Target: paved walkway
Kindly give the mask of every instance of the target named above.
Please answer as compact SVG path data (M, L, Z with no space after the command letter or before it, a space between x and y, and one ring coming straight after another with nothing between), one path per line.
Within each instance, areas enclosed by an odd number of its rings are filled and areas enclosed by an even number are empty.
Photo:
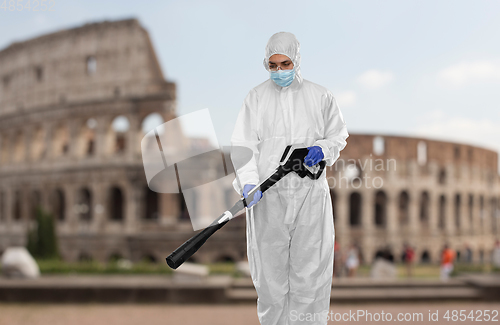
M0 302L35 303L39 302L54 303L170 303L185 304L199 303L204 304L255 303L257 296L250 278L234 279L228 276L211 276L203 279L183 278L155 275L72 275L51 275L32 280L0 278ZM376 281L367 278L349 279L334 279L331 297L332 303L352 303L416 301L440 301L447 300L460 301L467 300L500 301L500 275L476 275L456 278L444 283L437 280L407 279Z
M150 325L235 325L259 325L255 304L235 305L169 305L159 304L145 305L131 304L109 305L87 304L70 305L6 304L0 303L0 325L108 325L112 324L129 325L145 324ZM372 322L367 320L366 316L360 316L355 322L353 318L348 321L330 321L329 324L386 324L390 322L373 320L377 315L381 317L383 311L386 320L390 312L392 319L391 324L456 324L465 325L478 323L480 313L484 315L484 311L488 309L491 316L493 310L499 311L500 307L499 303L471 302L464 302L454 303L448 302L423 303L379 304L360 304L338 305L332 304L330 308L330 315L339 316L351 314L372 313ZM448 321L444 318L446 311L463 310L468 316L472 310L475 319L466 319L462 321ZM481 324L500 324L499 315L496 321L486 321L483 315ZM429 321L429 315L435 315L438 310L438 321ZM406 317L407 321L403 320L398 321L396 317ZM421 317L422 321L416 318Z

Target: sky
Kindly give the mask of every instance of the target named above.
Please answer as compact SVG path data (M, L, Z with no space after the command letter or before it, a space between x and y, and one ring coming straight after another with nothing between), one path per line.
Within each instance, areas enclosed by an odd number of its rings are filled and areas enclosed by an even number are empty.
M148 30L166 79L177 83L179 116L208 107L220 146L229 145L236 118L245 97L252 88L269 78L269 74L263 67L264 48L270 36L279 31L293 32L301 43L301 76L330 89L338 102L350 133L374 133L420 137L466 143L500 151L500 108L498 97L500 86L500 1L387 0L383 1L253 1L245 3L234 1L68 1L52 0L47 3L53 11L35 12L30 10L12 11L0 7L0 48L4 48L14 41L22 41L44 34L94 21L136 18ZM185 132L198 137L196 125L190 125Z

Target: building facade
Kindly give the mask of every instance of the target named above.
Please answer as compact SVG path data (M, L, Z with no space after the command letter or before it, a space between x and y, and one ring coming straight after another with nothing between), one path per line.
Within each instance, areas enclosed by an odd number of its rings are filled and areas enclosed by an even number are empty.
M364 262L371 262L378 251L388 247L399 261L405 243L415 247L417 262L439 262L441 249L447 244L458 252L463 260L468 252L473 262L487 262L491 257L491 251L500 233L500 199L497 152L464 144L409 137L353 134L348 139L348 144L342 153L341 157L329 172L329 181L335 212L335 223L337 239L342 248L355 243L359 248Z
M26 244L28 229L34 226L35 208L40 206L55 217L61 255L68 261L91 259L106 261L112 258L123 257L136 261L147 259L160 262L194 233L182 194L155 193L148 188L141 156L141 141L145 135L144 126L152 116L166 122L176 117L176 84L165 80L147 32L135 18L118 21L92 23L12 44L0 52L0 254L6 247ZM389 246L397 256L406 242L416 248L418 261L438 262L440 249L446 242L459 251L469 245L475 262L487 261L494 240L500 234L499 225L500 194L496 152L468 145L416 138L376 135L351 134L339 161L327 171L334 211L336 238L343 249L353 243L359 246L364 262L371 262L377 251ZM238 261L246 258L245 217L237 217L214 236L192 259L199 262ZM223 169L216 155L209 158L217 162L209 165L223 176L233 172L225 154ZM212 204L207 193L198 200L202 211ZM233 188L224 188L219 200L225 200ZM179 133L170 135L180 141L191 141Z

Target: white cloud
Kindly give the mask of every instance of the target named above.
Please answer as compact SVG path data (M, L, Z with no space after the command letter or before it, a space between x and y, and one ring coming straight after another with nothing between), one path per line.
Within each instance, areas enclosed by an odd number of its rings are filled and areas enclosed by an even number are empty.
M490 61L477 61L473 62L462 62L444 69L438 72L438 81L445 85L456 86L454 87L462 86L469 83L489 81L500 81L500 64Z
M371 89L376 89L384 86L391 82L394 78L393 72L387 71L382 71L373 69L367 71L360 75L357 79L358 82L365 87Z
M356 95L354 91L345 91L343 92L339 92L334 96L337 102L340 107L352 106L356 101Z

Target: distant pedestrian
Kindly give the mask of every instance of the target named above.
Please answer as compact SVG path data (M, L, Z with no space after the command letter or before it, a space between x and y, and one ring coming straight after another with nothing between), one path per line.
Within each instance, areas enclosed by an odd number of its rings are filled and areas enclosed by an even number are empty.
M449 278L450 274L453 270L453 264L455 257L455 252L446 244L442 252L441 259L441 272L440 277L442 281L447 281Z
M500 240L496 240L495 247L494 246L493 251L492 262L494 267L500 269Z
M341 277L342 275L342 258L341 253L340 246L337 241L335 241L334 248L334 270L333 277Z
M347 253L346 262L346 266L348 270L348 277L355 277L359 266L359 253L357 248L353 243L349 249Z
M404 262L406 266L407 273L407 277L412 277L413 266L415 257L415 253L414 249L410 246L411 245L405 244L404 253Z

